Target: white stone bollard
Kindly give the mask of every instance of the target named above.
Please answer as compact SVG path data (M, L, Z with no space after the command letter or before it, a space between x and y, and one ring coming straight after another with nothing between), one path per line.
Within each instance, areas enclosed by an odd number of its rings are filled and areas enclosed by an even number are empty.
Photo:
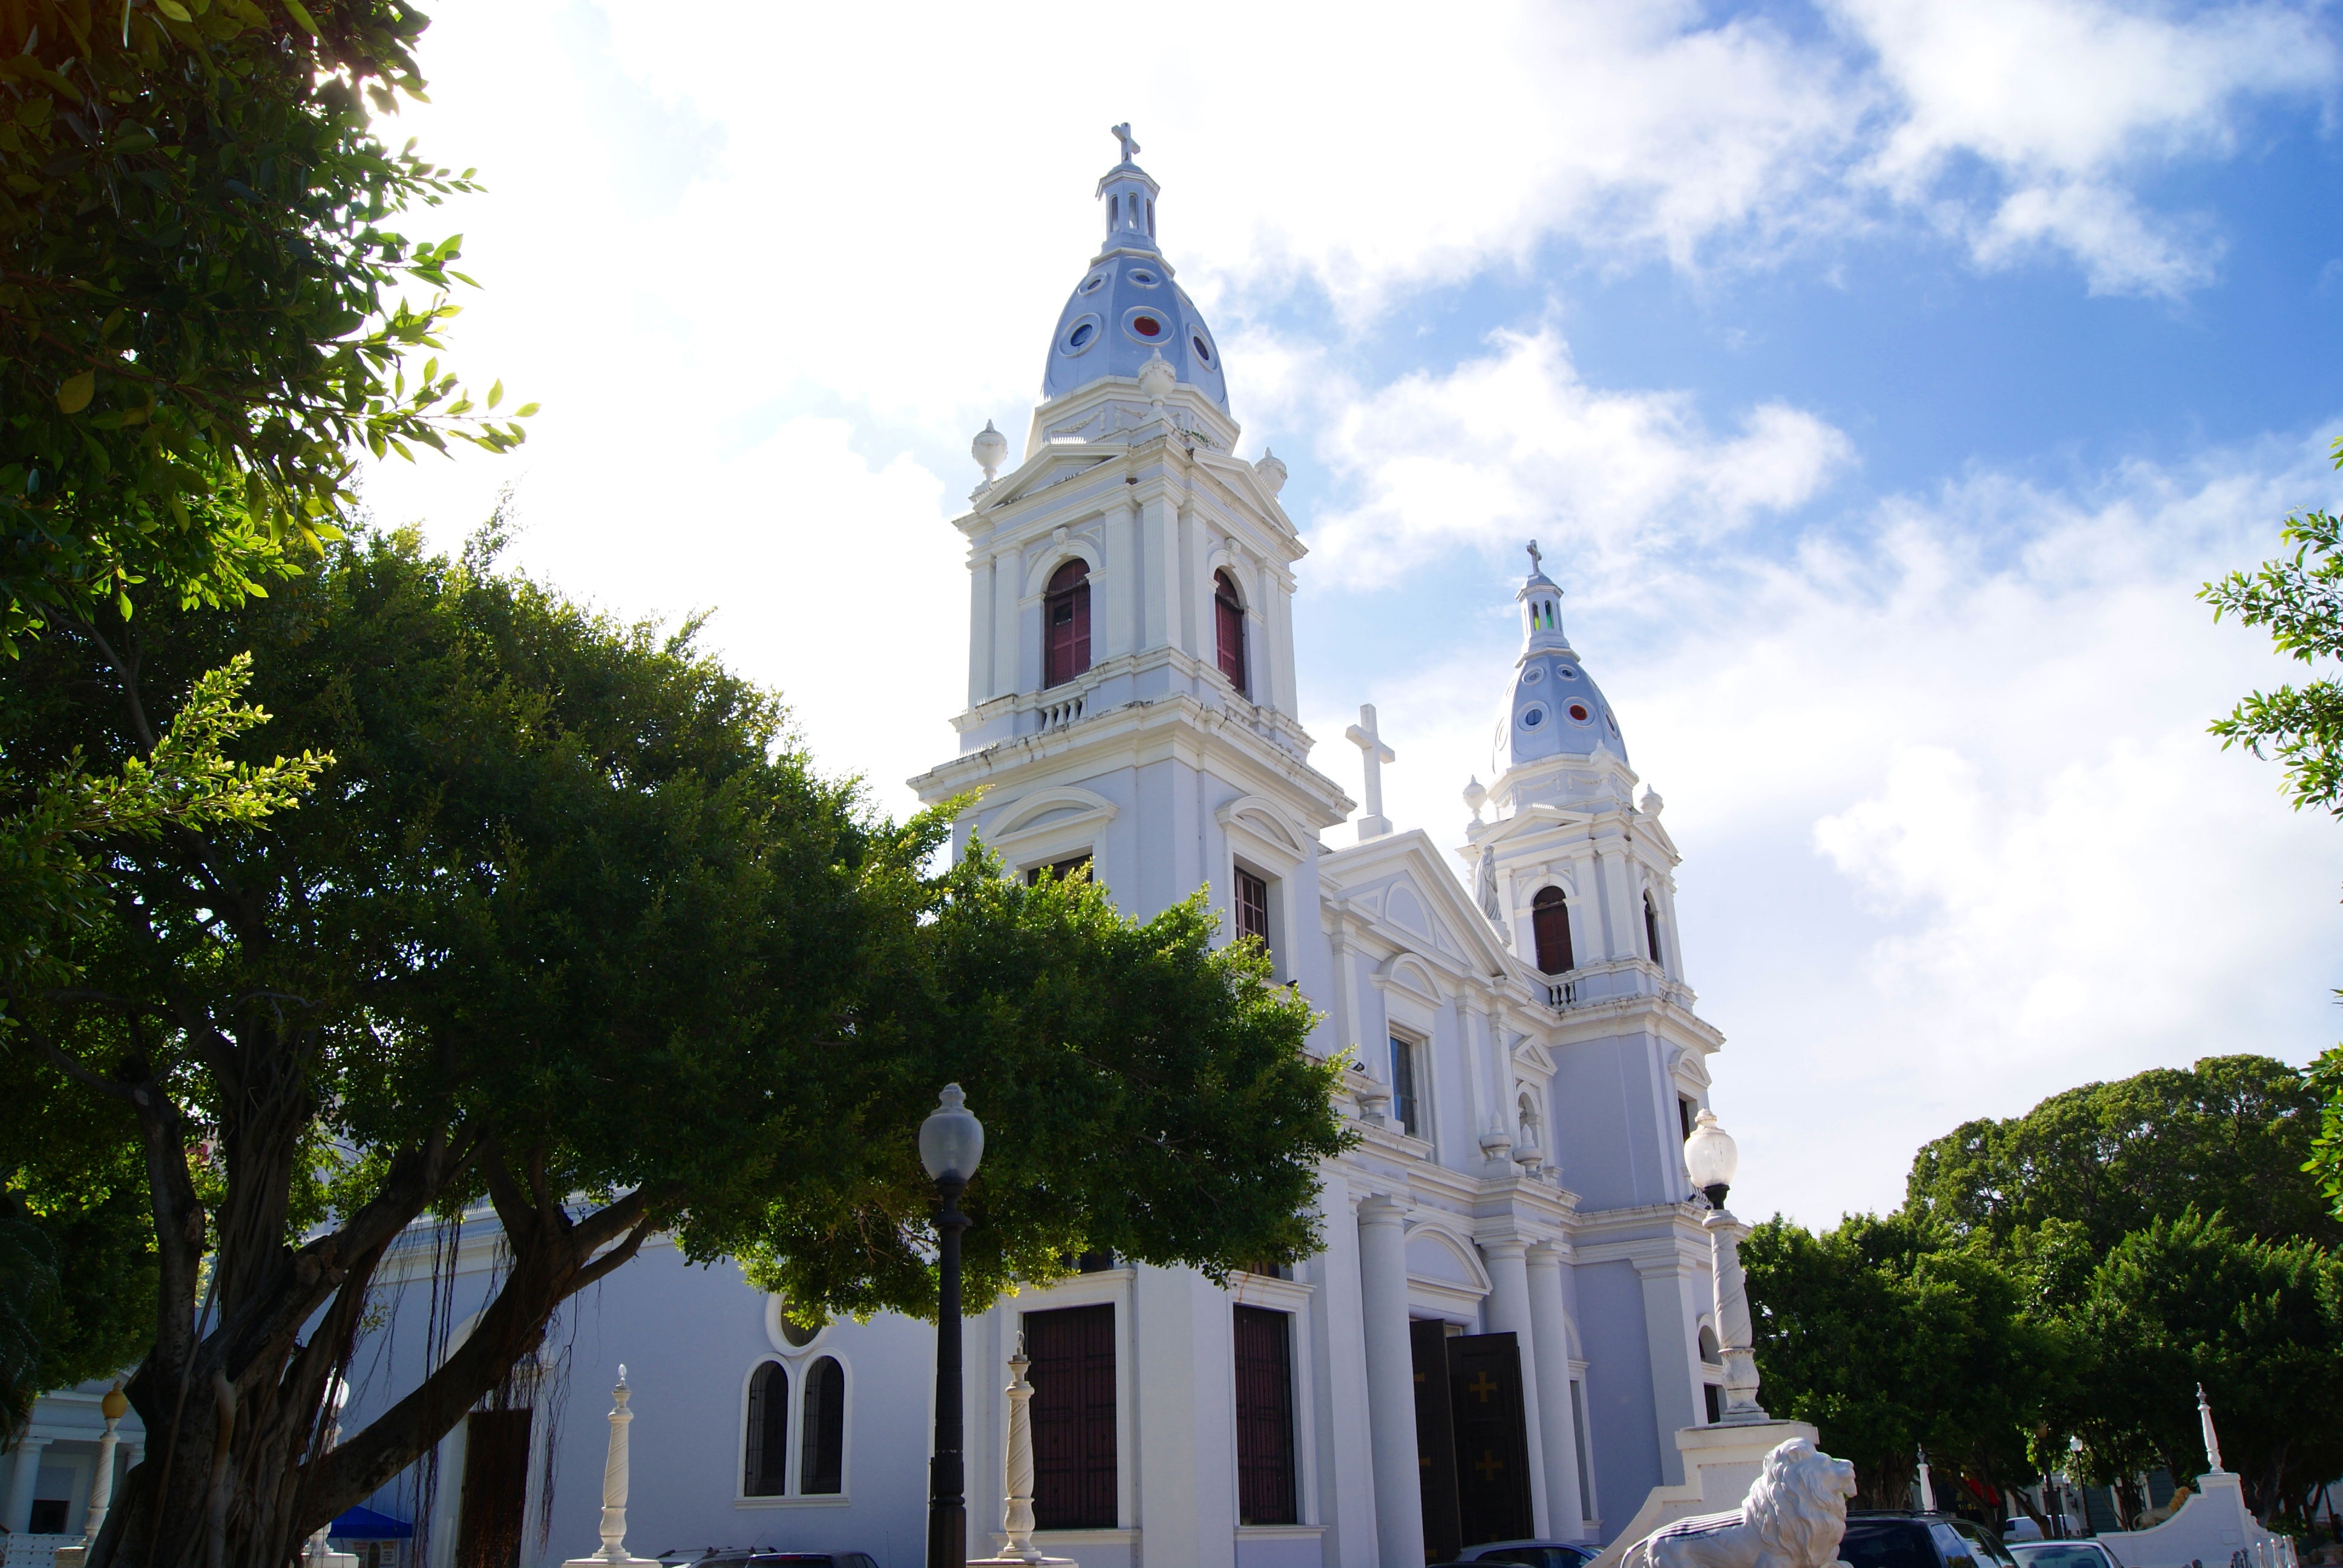
M627 1385L625 1366L621 1363L614 1393L614 1407L609 1413L610 1432L607 1452L599 1532L602 1544L598 1551L590 1556L566 1561L562 1568L605 1568L613 1563L631 1568L658 1568L655 1560L632 1557L625 1548L626 1512L629 1483L628 1428L634 1414L628 1408L630 1391Z

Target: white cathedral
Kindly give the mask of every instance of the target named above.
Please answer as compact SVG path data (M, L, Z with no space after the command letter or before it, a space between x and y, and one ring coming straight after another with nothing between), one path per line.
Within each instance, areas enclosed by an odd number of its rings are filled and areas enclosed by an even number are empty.
M1354 805L1312 761L1295 689L1292 600L1304 545L1280 501L1283 465L1242 457L1218 344L1156 243L1159 186L1125 152L1097 186L1105 235L1055 325L1021 464L990 426L975 447L987 477L959 519L971 579L968 685L957 755L912 782L927 802L982 789L958 838L981 837L1021 875L1086 865L1125 912L1146 918L1205 887L1230 936L1255 935L1322 1017L1310 1049L1357 1051L1342 1109L1362 1136L1322 1171L1323 1252L1279 1275L1204 1276L1093 1255L1072 1278L1005 1300L966 1324L970 1555L995 1550L1008 1416L1006 1366L1021 1333L1030 1356L1038 1547L1092 1568L1409 1568L1494 1539L1612 1540L1655 1488L1685 1483L1684 1430L1718 1422L1725 1377L1711 1308L1710 1246L1682 1155L1722 1036L1695 1013L1676 937L1672 845L1654 794L1638 799L1620 722L1564 632L1560 587L1534 568L1518 593L1523 633L1499 773L1454 849L1382 818L1377 768L1390 757L1365 711L1366 806L1353 843L1329 844ZM609 1369L627 1364L635 1414L626 1544L639 1556L747 1546L867 1553L882 1568L923 1562L935 1330L900 1316L803 1332L729 1265L702 1270L656 1243L568 1311L574 1385L566 1402L478 1411L446 1440L427 1498L410 1473L375 1499L375 1513L408 1522L426 1505L430 1568L557 1563L595 1547ZM483 1304L496 1259L492 1215L464 1228L454 1320ZM423 1289L432 1248L418 1235L397 1265Z

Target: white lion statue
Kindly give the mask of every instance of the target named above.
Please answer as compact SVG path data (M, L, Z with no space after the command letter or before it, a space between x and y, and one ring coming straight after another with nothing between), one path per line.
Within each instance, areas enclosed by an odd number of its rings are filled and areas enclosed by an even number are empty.
M1846 1502L1856 1492L1853 1465L1822 1452L1805 1438L1793 1438L1768 1452L1738 1512L1685 1518L1660 1528L1628 1550L1620 1568L1841 1568L1835 1558L1845 1531Z

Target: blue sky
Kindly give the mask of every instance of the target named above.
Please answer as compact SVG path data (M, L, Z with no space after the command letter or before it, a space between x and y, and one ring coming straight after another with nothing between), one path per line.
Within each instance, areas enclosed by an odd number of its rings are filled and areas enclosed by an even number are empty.
M2212 625L2190 595L2205 577L2268 554L2286 512L2339 499L2324 449L2343 428L2343 46L2334 6L2004 0L1427 7L1209 5L1069 19L1062 7L699 8L515 0L442 9L422 54L435 98L397 127L491 186L410 226L463 232L480 292L457 326L458 363L545 405L521 456L375 471L372 506L452 544L514 483L525 566L624 615L713 609L713 644L789 697L820 757L901 806L901 779L947 755L964 684L965 577L950 518L976 477L966 442L990 417L1021 447L1050 328L1097 235L1091 189L1129 118L1162 186L1161 243L1221 337L1246 456L1274 445L1312 553L1300 568L1298 671L1320 768L1355 779L1342 728L1373 700L1401 760L1385 773L1393 818L1453 842L1509 678L1521 543L1535 535L1570 593L1564 616L1684 854L1679 902L1690 978L1726 1037L1715 1101L1744 1143L1747 1205L1818 1222L1895 1202L1918 1141L2082 1081L2236 1050L2303 1060L2336 1038L2343 825L2288 811L2272 767L2217 750L2203 725L2246 688L2286 677L2251 634Z

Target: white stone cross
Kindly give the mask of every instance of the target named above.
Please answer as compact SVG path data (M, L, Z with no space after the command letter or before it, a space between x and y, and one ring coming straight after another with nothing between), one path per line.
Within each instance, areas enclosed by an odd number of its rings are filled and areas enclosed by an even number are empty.
M1111 133L1117 137L1121 146L1121 162L1131 163L1141 148L1133 137L1130 123L1126 122L1111 128Z
M1542 570L1542 553L1535 540L1532 539L1529 543L1527 548L1533 562L1533 571L1534 575Z
M1366 703L1360 708L1361 723L1348 728L1345 736L1363 752L1365 813L1358 821L1358 839L1363 842L1391 834L1393 824L1383 816L1381 766L1396 760L1394 751L1383 743L1378 729L1375 707Z

